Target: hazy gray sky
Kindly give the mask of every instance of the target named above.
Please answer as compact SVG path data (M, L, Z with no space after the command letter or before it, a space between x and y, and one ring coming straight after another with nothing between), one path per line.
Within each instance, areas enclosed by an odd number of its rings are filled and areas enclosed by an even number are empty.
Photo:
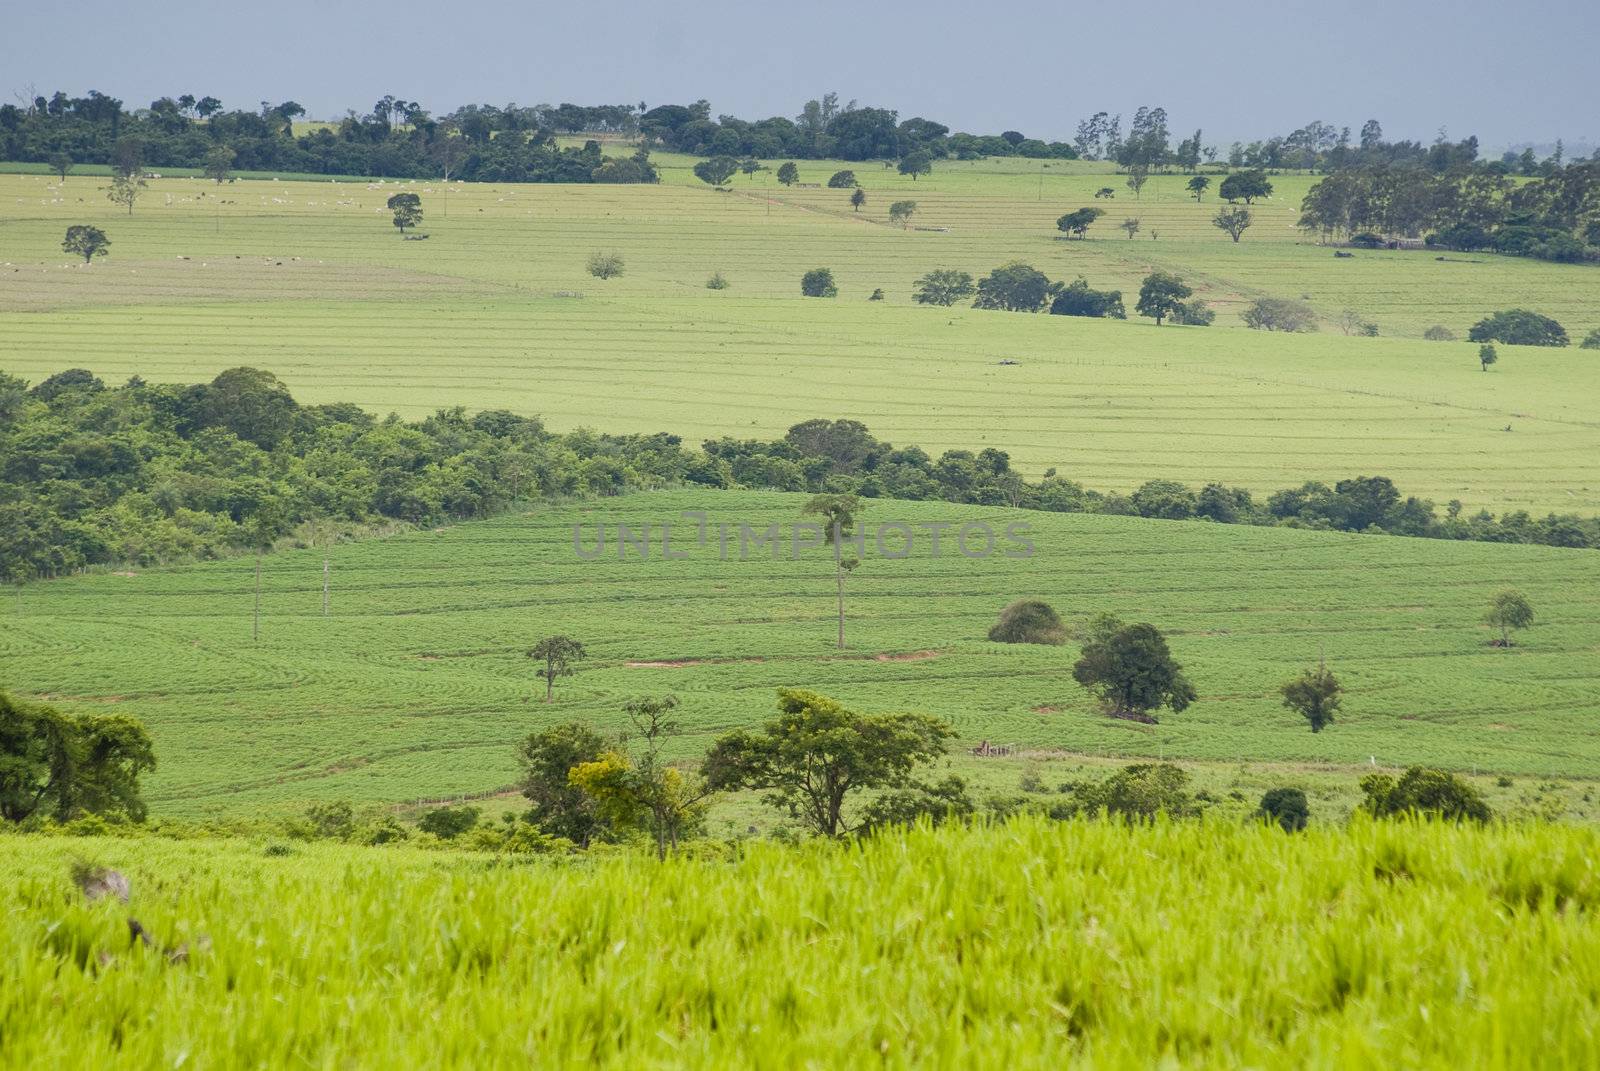
M99 89L138 107L167 94L216 95L230 108L295 98L319 118L367 109L386 92L418 101L436 113L467 103L686 103L705 96L717 114L794 116L805 99L829 91L978 133L1013 128L1044 139L1069 139L1079 119L1099 109L1130 113L1140 104L1163 105L1176 132L1204 126L1210 143L1286 132L1313 119L1354 127L1378 116L1388 135L1430 140L1441 125L1455 138L1476 132L1488 148L1514 140L1600 141L1596 64L1600 3L1595 0L1280 0L1248 5L1152 0L1121 2L793 0L777 5L706 0L689 5L618 0L586 3L290 0L256 3L135 5L79 0L70 4L11 4L0 37L0 94Z

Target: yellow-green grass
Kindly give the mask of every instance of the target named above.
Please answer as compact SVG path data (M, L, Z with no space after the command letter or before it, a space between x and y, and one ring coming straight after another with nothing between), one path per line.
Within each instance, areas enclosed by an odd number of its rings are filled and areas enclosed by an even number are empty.
M1325 826L1292 838L1266 826L1023 822L990 829L898 832L860 846L751 844L735 858L535 860L521 866L405 848L292 847L289 857L266 857L259 841L151 842L0 837L0 1054L11 1067L460 1067L949 1068L1352 1067L1593 1068L1600 1059L1597 835L1571 827ZM84 904L66 874L80 857L120 868L132 882L132 903ZM136 915L161 948L129 948L125 917ZM172 964L163 951L183 943L187 962Z
M252 643L253 562L245 560L43 582L6 598L0 644L8 687L76 710L128 712L149 722L162 763L148 790L157 814L241 813L333 797L382 802L493 791L514 783L513 742L533 729L573 717L620 729L622 701L638 692L674 692L684 700L676 756L701 754L716 734L768 718L779 686L810 686L866 710L917 709L951 720L967 748L979 741L1084 754L1332 764L1348 769L1420 763L1514 775L1600 777L1600 737L1586 727L1600 711L1600 555L1584 551L888 502L871 504L866 521L1029 523L1038 552L1030 559L958 557L947 540L934 560L925 538L911 559L869 558L849 581L847 651L835 650L831 561L718 560L716 539L686 560L661 561L659 528L686 509L708 510L713 523L764 525L798 518L804 495L664 491L331 548L283 551L265 560L260 643ZM1073 621L1103 610L1163 628L1202 698L1153 727L1104 717L1070 675L1077 648L990 644L984 636L1003 605L1020 596L1042 596ZM1278 686L1324 654L1350 690L1337 725L1318 735L1279 703ZM572 525L621 521L658 526L650 560L606 560L582 561L574 554ZM591 655L547 707L525 650L555 632L580 638ZM1528 594L1539 621L1511 650L1494 649L1482 619L1492 595L1508 585ZM323 557L331 560L331 617L321 617Z

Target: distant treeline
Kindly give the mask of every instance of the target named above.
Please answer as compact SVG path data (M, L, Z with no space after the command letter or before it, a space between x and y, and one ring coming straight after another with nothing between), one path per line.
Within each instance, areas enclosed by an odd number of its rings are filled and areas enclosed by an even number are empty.
M1405 496L1386 477L1362 477L1280 491L1259 503L1248 490L1211 484L1197 490L1170 480L1154 479L1130 494L1096 492L1051 471L1038 481L1023 480L1002 450L949 450L936 459L917 447L894 447L852 420L810 420L775 441L720 439L687 449L678 436L549 432L538 419L499 410L446 409L418 422L379 419L351 404L300 406L272 374L240 367L199 385L154 385L135 379L111 389L85 370L64 371L33 387L0 372L0 581L19 582L105 563L145 564L210 557L261 547L324 522L355 526L386 521L423 523L484 516L521 499L616 495L630 490L682 486L824 492L1035 509L1580 547L1600 547L1600 519L1560 514L1537 519L1524 512L1467 515L1452 501L1441 518L1432 502Z

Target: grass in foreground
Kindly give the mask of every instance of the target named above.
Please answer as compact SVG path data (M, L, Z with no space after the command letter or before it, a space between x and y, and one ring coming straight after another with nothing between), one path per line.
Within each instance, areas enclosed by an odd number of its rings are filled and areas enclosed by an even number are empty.
M0 1059L14 1067L437 1067L568 1066L1057 1068L1074 1059L1084 1066L1593 1068L1600 1059L1597 834L1572 828L1357 824L1289 837L1274 828L1201 823L1145 827L1021 821L1000 828L899 832L861 846L749 844L730 859L532 861L522 866L411 850L294 846L288 858L267 858L261 843L112 841L1 837ZM118 867L132 880L133 903L84 905L66 876L75 856ZM210 940L182 966L127 943L130 912L164 945Z

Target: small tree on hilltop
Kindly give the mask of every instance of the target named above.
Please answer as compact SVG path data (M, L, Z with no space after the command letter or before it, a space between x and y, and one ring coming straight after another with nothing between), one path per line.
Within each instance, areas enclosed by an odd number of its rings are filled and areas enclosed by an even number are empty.
M102 230L91 225L72 225L67 229L62 245L63 251L83 258L86 264L91 262L94 257L106 255L111 242Z
M1314 669L1307 669L1299 676L1285 683L1280 690L1285 707L1302 715L1310 724L1312 732L1316 733L1332 722L1341 705L1343 689L1336 677L1325 665L1320 664Z
M586 657L585 649L581 643L564 635L555 635L540 640L528 653L528 657L541 664L535 674L546 681L547 689L545 703L553 702L553 682L559 677L571 676L573 672L572 664Z
M1534 620L1534 612L1528 600L1522 593L1515 590L1507 589L1496 594L1486 617L1487 623L1501 631L1501 638L1496 645L1508 648L1512 646L1510 631L1529 628Z
M702 181L713 186L722 186L739 169L739 161L730 156L719 155L700 162L694 165L693 174Z
M949 306L974 294L975 286L973 278L968 272L943 269L933 271L916 281L913 292L913 300L918 303L943 306Z
M1194 197L1197 203L1201 201L1206 190L1210 187L1211 183L1208 177L1200 175L1194 175L1187 184L1187 188Z
M804 273L801 282L801 292L804 297L837 297L838 290L829 268L816 268Z
M1037 599L1021 599L1011 603L1003 609L996 624L988 631L987 638L993 642L1061 645L1065 638L1065 629L1060 618L1048 603Z
M1171 317L1181 309L1185 300L1192 296L1193 291L1178 276L1162 271L1154 271L1143 280L1135 311L1141 315L1153 318L1159 327L1166 318Z
M776 177L780 183L786 186L793 186L799 179L799 174L797 166L792 160L783 164L777 169Z
M1057 224L1058 230L1075 236L1080 240L1085 239L1087 230L1093 223L1104 215L1104 211L1095 207L1084 207L1065 214L1058 218Z
M837 605L838 621L837 648L845 648L845 578L860 565L859 558L844 555L844 545L854 537L856 516L864 507L860 499L854 494L821 494L813 497L802 510L803 515L814 515L820 517L827 542L832 546L836 565Z
M217 145L206 153L203 160L203 174L220 184L228 180L236 155L236 151L226 145Z
M712 790L765 789L765 801L793 816L818 835L834 837L850 832L852 824L844 808L851 797L863 791L899 788L911 784L917 768L943 755L952 731L946 723L926 715L912 713L864 715L847 710L835 700L812 691L786 688L778 690L779 717L768 722L758 734L741 729L718 738L702 768Z
M917 202L908 200L901 200L891 204L889 212L890 220L908 229L910 219L916 210Z
M423 212L419 196L415 193L404 192L395 194L388 198L386 205L393 214L393 224L403 236L407 228L419 225L423 217Z
M1239 242L1244 231L1250 227L1252 223L1251 213L1247 208L1231 207L1220 209L1212 221L1214 226L1228 234L1235 243Z
M1073 668L1074 679L1100 697L1110 715L1154 723L1155 719L1149 712L1165 705L1175 713L1183 711L1196 697L1195 690L1181 672L1182 666L1173 660L1162 633L1146 623L1126 625L1111 615L1103 615L1091 623L1081 657Z
M852 206L854 211L859 212L860 208L865 205L867 198L865 190L859 187L855 187L848 201Z
M1489 366L1497 363L1498 357L1497 350L1493 343L1482 343L1479 348L1480 370L1486 372Z

